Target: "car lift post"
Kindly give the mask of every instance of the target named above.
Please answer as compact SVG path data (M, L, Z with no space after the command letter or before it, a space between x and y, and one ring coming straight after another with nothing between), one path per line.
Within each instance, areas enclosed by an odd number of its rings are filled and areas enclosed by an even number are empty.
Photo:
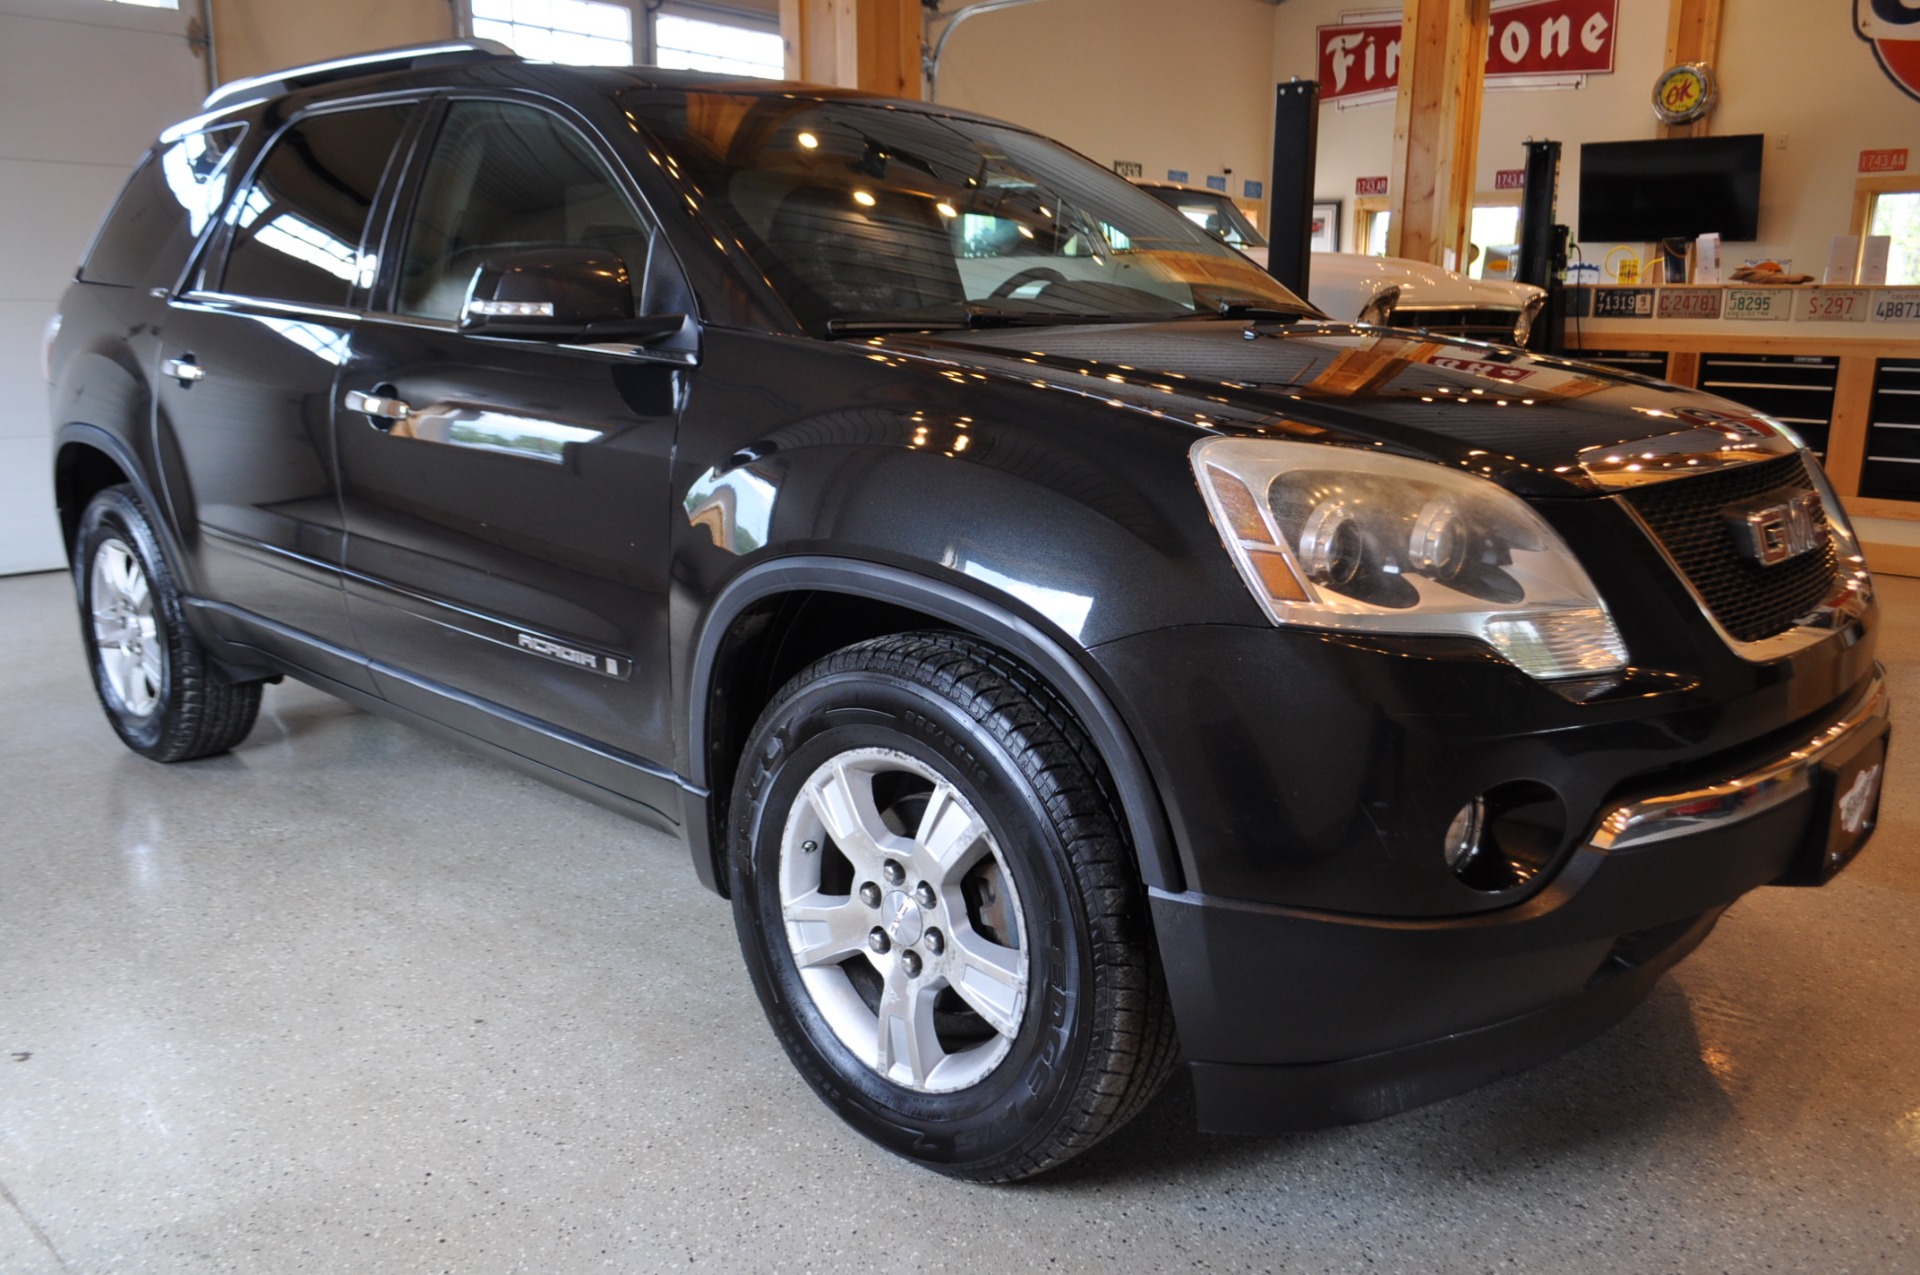
M1309 284L1320 87L1318 82L1295 80L1276 85L1273 155L1269 186L1269 272L1298 297L1307 297Z

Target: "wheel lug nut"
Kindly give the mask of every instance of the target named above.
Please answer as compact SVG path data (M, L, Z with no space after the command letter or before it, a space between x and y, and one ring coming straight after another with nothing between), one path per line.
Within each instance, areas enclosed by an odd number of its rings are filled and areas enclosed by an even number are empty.
M924 939L924 945L930 954L936 956L940 955L944 949L944 937L938 928L927 929Z
M917 953L909 949L904 951L901 956L902 965L905 971L910 978L918 977L921 971L922 965L921 959Z
M897 861L887 860L883 866L883 874L887 882L892 885L900 885L904 880L904 869Z
M936 907L938 901L935 892L929 883L922 881L916 888L914 896L916 902L921 908L930 910Z
M870 931L868 938L868 946L875 954L884 954L890 949L890 942L888 936L882 928L876 927Z
M859 896L863 904L871 908L876 908L880 905L882 897L879 886L871 881L860 885Z

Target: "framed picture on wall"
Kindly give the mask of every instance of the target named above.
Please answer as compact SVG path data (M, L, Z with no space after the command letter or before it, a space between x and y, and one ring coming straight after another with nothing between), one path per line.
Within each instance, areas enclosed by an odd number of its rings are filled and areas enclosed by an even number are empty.
M1316 252L1339 252L1341 209L1341 200L1331 200L1312 204L1310 249Z

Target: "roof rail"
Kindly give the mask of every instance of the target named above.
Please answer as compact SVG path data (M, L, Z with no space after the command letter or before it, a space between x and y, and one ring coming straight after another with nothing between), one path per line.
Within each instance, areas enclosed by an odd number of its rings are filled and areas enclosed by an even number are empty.
M202 110L209 111L239 102L274 96L291 90L369 74L434 66L518 59L512 49L496 40L464 39L399 46L271 72L225 84L206 97Z

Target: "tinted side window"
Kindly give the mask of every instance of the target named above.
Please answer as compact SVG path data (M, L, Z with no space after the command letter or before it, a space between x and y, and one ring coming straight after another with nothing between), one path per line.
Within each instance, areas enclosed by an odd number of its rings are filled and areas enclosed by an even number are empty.
M607 166L574 128L543 110L510 103L458 100L451 104L429 165L402 258L397 306L401 313L440 319L457 318L476 267L488 257L521 250L566 247L600 247L624 260L638 296L647 259L648 229Z
M386 106L315 115L292 125L275 140L249 188L227 214L235 229L220 290L228 293L304 304L345 306L357 280L371 277L373 262L362 260L361 249L374 196L412 107Z
M79 276L90 282L129 286L175 282L198 236L218 210L227 190L233 150L245 126L234 124L187 135L146 156L100 229Z

